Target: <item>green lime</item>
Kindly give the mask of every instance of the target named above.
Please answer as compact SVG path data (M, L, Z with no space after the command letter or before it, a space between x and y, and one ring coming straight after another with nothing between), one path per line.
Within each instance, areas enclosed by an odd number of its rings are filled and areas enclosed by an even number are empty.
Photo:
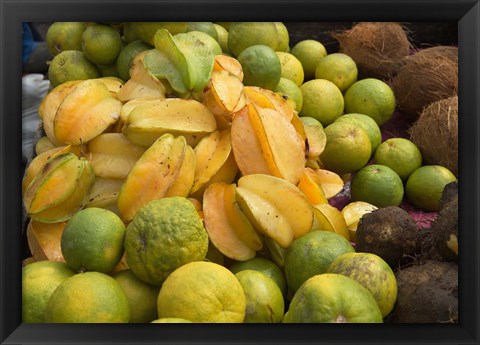
M403 138L390 138L380 144L375 153L374 159L377 164L388 166L398 174L403 181L406 181L412 172L421 167L422 163L422 155L418 147L410 140Z
M249 86L256 86L271 90L275 89L279 82L281 77L281 65L278 57L273 49L265 45L255 45L247 48L240 53L237 58L242 67L244 75L243 84Z

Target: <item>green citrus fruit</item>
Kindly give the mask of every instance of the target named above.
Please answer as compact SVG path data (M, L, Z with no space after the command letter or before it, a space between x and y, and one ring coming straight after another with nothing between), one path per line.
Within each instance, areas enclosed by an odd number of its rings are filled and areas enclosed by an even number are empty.
M303 103L303 96L301 91L298 85L293 82L292 80L282 77L279 82L274 91L288 97L295 105L295 109L298 113L301 111Z
M22 321L26 323L40 323L44 322L44 315L48 300L58 286L76 273L64 263L57 261L39 261L28 264L22 268Z
M337 118L343 114L344 108L344 101L342 93L335 84L328 80L324 79L313 79L302 84L300 88L303 98L303 103L300 116L306 116L315 118L321 122L324 127L325 127L334 122Z
M348 240L336 233L328 231L318 230L313 230L294 240L287 250L285 258L285 264L284 268L287 284L290 292L295 293L298 289L306 280L315 275L325 273L331 262L336 259L339 255L350 252L354 252L354 249Z
M327 55L327 51L322 43L316 40L310 39L300 41L293 46L290 52L292 55L296 56L301 63L303 67L305 80L307 81L315 78L315 74L316 68L319 62Z
M345 113L359 113L367 115L373 118L377 123L380 126L387 122L392 116L395 110L396 103L393 91L390 86L381 80L373 78L368 78L359 80L351 85L344 94L345 102Z
M355 61L348 55L341 53L332 53L321 59L317 65L315 71L315 78L320 79L326 79L331 81L344 93L353 83L357 81L358 71Z
M338 257L332 262L327 270L328 273L334 273L341 274L353 279L369 290L375 299L379 307L383 317L387 316L393 309L397 296L397 284L395 276L390 266L379 256L372 253L355 252L357 253L347 253Z
M247 48L256 45L265 45L276 51L286 51L289 44L289 34L284 24L280 22L234 22L229 25L228 46L230 51L236 58Z
M106 209L93 207L84 209L76 213L67 223L62 234L61 241L61 250L66 262L71 268L77 272L88 271L96 271L105 273L109 273L120 261L124 253L125 225L116 213Z
M456 181L455 175L448 169L439 165L424 165L413 172L407 180L405 187L406 196L413 205L423 210L430 211L438 211L441 197L444 189L447 184Z
M246 310L244 323L280 323L283 317L285 308L285 303L281 292L277 284L272 279L262 272L247 269L234 274L242 286L246 301Z
M331 273L326 273L313 276L302 285L295 294L290 304L289 309L285 315L283 321L285 323L383 323L381 312L372 294L358 282L344 275Z
M354 124L365 130L368 135L370 139L371 143L372 154L374 154L377 148L381 144L382 136L380 128L374 120L370 117L366 115L362 114L350 113L352 114L345 114L339 117L336 122L342 121L346 121Z
M275 52L279 58L281 65L282 77L289 79L299 86L303 84L304 78L304 74L303 67L301 63L295 56L290 53L284 52Z
M188 22L131 22L130 25L131 28L137 37L137 38L150 45L154 47L154 37L157 30L162 29L167 29L171 35L175 35L179 33L185 33L188 27Z
M140 209L127 227L125 242L125 249L128 265L139 279L154 286L160 286L169 274L177 268L189 262L194 261L204 260L208 249L208 236L201 219L194 206L186 197L169 197L151 201Z
M159 292L159 288L148 284L138 279L129 268L118 272L113 276L122 288L129 302L130 312L130 323L144 323L151 322L157 318L156 300Z
M418 147L410 140L403 138L390 138L381 143L377 149L374 158L376 163L390 167L393 170L399 175L402 181L406 181L410 174L422 165L422 155Z
M82 51L74 50L65 50L54 57L49 65L48 72L48 78L52 86L55 87L68 81L92 79L101 77L101 71L96 65L86 58Z
M218 36L217 31L213 23L211 22L188 22L186 32L194 31L198 31L203 32L209 35L217 41L218 41Z
M281 65L278 57L273 49L265 45L255 45L247 48L240 53L237 58L242 67L244 75L243 84L249 86L256 86L274 91L280 80L281 76Z
M230 54L230 51L228 47L228 33L227 29L222 26L218 24L214 23L214 26L216 30L218 39L217 40L222 50L223 54Z
M352 178L350 188L352 201L364 201L369 203L378 207L399 206L404 196L404 186L402 181L398 174L390 168L386 166L378 164L371 164L373 165L368 165L356 172Z
M325 168L338 174L350 173L359 170L367 164L371 156L371 143L370 138L366 131L359 126L347 121L339 121L331 124L324 129L327 139L325 148L320 156L320 159Z
M48 49L51 53L55 56L64 51L69 50L75 50L82 51L82 35L86 28L85 23L81 22L53 22L48 28L46 35L46 41Z
M241 271L249 269L250 270L255 270L261 272L265 274L276 282L279 287L281 291L283 296L286 296L287 291L287 287L285 277L283 272L277 264L270 260L262 257L255 257L251 259L246 261L239 261L232 264L229 268L235 274Z
M103 24L94 24L88 26L85 30L82 37L82 50L87 58L94 63L100 65L111 65L115 63L118 55L122 48L122 41L119 32L109 25Z
M223 266L211 262L201 261L194 261L186 264L178 268L169 275L162 285L157 300L157 309L159 318L181 318L194 322L219 323L242 323L245 317L246 301L241 284L232 272Z
M48 301L45 316L45 321L51 323L128 323L130 314L128 300L119 283L112 277L103 273L97 272L86 272L72 276L59 285Z
M141 52L146 50L153 49L153 47L147 44L140 40L135 40L135 41L128 43L120 52L117 58L116 64L118 72L120 78L126 81L130 78L130 69L134 58Z

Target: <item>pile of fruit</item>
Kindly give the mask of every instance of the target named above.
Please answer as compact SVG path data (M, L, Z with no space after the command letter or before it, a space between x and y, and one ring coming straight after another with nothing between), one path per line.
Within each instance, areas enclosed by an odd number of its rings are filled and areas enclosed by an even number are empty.
M125 322L140 323L187 322L291 323L336 322L458 322L458 267L457 124L458 120L456 47L435 47L416 51L409 42L407 32L399 23L359 23L346 31L335 33L340 49L329 54L321 42L309 38L290 46L288 29L282 22L142 22L100 23L54 22L47 32L47 43L54 57L49 65L48 77L52 87L37 110L42 124L34 158L26 168L22 187L24 208L27 216L26 236L31 256L24 260L22 280L23 322ZM421 215L430 216L428 226L420 226Z

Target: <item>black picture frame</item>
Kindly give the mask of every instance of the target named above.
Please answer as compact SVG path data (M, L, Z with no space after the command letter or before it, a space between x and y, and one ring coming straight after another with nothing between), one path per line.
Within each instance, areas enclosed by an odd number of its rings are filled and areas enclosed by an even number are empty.
M156 344L164 343L231 344L257 343L288 344L304 343L327 344L339 343L346 344L416 344L423 343L446 344L479 344L479 276L479 177L480 87L480 5L477 0L421 0L413 1L359 0L298 0L294 1L276 0L223 1L215 0L68 1L64 0L0 0L1 62L0 80L1 84L0 155L0 341L4 344ZM372 21L431 22L454 21L458 23L460 111L459 136L460 242L459 269L459 324L394 324L372 325L348 324L338 325L286 324L268 325L258 324L222 325L180 324L75 325L39 324L21 324L21 263L22 255L21 230L22 226L21 181L23 173L21 159L21 22L76 21L160 21L166 21L320 21L327 22Z

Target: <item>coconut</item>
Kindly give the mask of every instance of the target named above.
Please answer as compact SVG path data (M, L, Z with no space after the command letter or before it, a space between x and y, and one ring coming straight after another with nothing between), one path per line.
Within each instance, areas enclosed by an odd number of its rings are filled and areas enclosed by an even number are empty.
M446 167L456 176L458 176L458 96L454 96L434 102L426 107L418 119L409 130L410 136L410 140L416 144L420 150L425 163L435 165L440 165Z
M452 56L451 50L446 52L440 48L431 47L417 52L407 57L404 64L400 68L397 73L392 79L391 85L395 95L398 109L408 119L412 121L416 120L427 106L434 102L453 96L458 95L458 58L455 60Z
M355 25L350 29L333 33L333 37L339 42L339 51L350 56L356 62L358 71L359 79L370 77L381 79L388 79L395 75L402 64L403 59L408 55L411 47L406 29L400 23L384 22L362 22Z

